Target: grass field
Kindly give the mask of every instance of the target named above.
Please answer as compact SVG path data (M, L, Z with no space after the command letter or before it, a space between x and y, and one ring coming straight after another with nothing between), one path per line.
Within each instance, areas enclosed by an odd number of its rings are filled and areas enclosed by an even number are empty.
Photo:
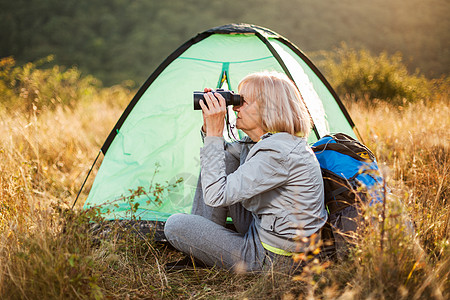
M275 272L262 275L235 274L215 269L165 273L164 263L180 257L179 253L150 239L140 239L126 230L99 243L92 243L92 237L87 230L88 214L69 209L86 173L108 133L134 94L125 87L102 88L93 81L85 82L75 74L64 87L67 97L77 97L77 102L65 101L39 88L42 77L28 75L28 85L15 88L4 84L0 86L2 93L0 149L0 299L141 299L148 298L245 299L278 298L287 299L429 299L448 299L450 295L450 214L449 192L450 160L449 150L450 134L449 84L444 81L430 98L395 106L379 100L356 101L350 97L345 101L365 143L375 152L391 191L384 214L380 214L380 208L366 210L366 219L371 223L357 239L357 244L348 259L326 264L313 261L303 273L293 277ZM74 95L71 88L82 86L89 92ZM412 220L416 228L412 235L408 228L408 220Z

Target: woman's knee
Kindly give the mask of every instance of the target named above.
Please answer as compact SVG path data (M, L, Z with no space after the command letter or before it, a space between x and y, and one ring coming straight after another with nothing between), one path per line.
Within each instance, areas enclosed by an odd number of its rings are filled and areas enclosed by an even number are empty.
M186 224L186 216L190 215L179 213L176 214L172 215L166 220L164 228L164 233L169 240L175 234L179 235L178 234L186 227L185 222Z

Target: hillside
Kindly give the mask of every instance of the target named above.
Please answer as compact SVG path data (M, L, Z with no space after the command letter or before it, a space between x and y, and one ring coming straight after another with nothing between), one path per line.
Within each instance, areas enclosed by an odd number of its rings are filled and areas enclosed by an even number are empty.
M358 1L354 0L324 0L320 1L306 0L250 0L246 1L176 0L167 1L145 0L124 1L120 0L76 0L18 1L0 0L0 57L12 56L21 63L32 61L54 54L54 64L79 67L85 74L92 74L108 85L131 79L139 86L159 64L166 57L180 45L197 33L216 26L237 22L252 23L269 28L288 38L308 54L318 50L330 50L344 42L351 48L368 48L374 55L386 50L389 54L401 52L411 72L418 68L428 77L437 77L450 73L450 3L446 0L410 1L390 0Z

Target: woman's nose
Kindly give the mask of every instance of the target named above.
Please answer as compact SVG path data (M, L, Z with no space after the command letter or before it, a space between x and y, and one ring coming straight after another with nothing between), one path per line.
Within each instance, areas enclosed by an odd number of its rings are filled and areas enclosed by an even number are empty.
M237 111L238 112L241 106L233 106L233 111Z

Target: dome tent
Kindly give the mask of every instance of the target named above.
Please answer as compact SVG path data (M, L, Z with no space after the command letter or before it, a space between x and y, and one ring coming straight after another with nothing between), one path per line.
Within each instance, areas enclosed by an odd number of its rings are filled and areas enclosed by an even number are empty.
M200 130L203 121L201 111L193 111L192 93L207 87L226 87L231 90L236 90L239 82L244 76L257 71L272 70L285 73L297 86L312 118L314 126L309 138L310 143L329 133L342 132L355 137L353 130L354 124L340 100L322 74L300 50L285 38L270 30L259 26L244 24L231 24L210 29L197 35L182 45L163 61L139 90L127 107L107 138L99 153L103 153L104 157L89 194L84 204L84 208L99 206L106 220L120 219L125 220L137 219L152 224L162 224L172 214L181 212L190 213L200 171L199 150L202 145ZM173 182L182 177L184 181L163 194L161 203L150 201L148 196L139 197L133 201L140 204L132 210L126 196L140 187L146 188L157 183ZM157 164L159 172L154 172Z

